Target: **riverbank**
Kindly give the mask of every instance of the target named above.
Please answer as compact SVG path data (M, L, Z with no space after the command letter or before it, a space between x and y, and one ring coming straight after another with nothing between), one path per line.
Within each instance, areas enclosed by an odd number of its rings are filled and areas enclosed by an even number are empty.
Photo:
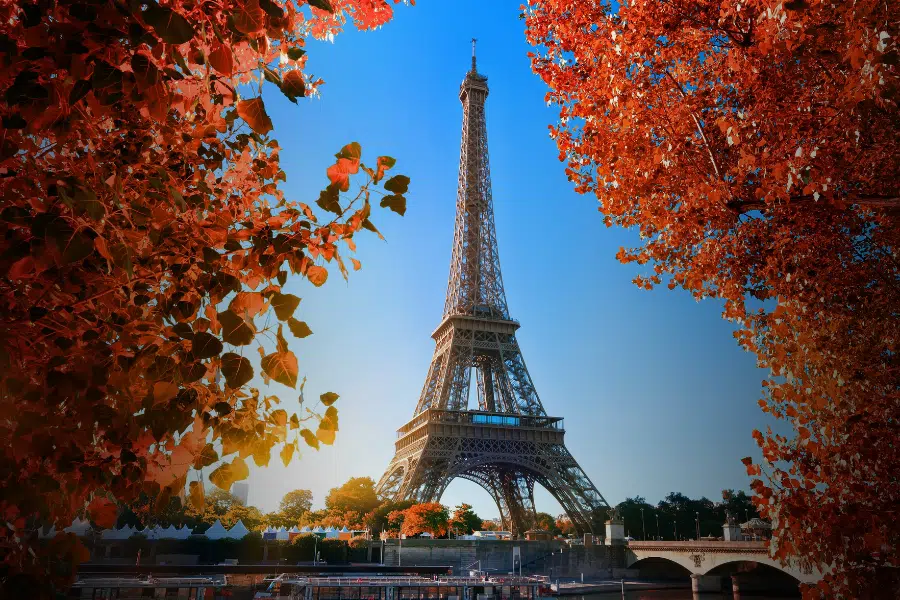
M573 581L568 582L564 581L551 583L551 590L554 596L570 596L594 594L615 592L623 590L627 592L659 590L674 590L691 589L690 582L653 581L618 580L602 580L589 582Z

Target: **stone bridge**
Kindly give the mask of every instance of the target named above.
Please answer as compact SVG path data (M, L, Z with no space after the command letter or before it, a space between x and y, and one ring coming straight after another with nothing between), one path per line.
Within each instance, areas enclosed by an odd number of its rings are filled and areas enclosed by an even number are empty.
M629 541L624 555L626 567L640 570L642 575L670 576L691 575L694 591L719 590L727 577L731 577L734 586L738 586L738 579L749 583L755 579L768 583L781 580L786 588L799 583L815 583L821 579L822 573L814 569L803 569L795 565L783 565L769 556L766 541Z

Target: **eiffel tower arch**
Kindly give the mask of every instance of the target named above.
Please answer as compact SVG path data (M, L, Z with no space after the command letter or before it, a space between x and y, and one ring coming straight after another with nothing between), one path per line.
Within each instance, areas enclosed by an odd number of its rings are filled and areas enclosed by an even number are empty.
M484 107L488 94L487 78L477 72L473 40L472 66L460 88L463 118L455 228L447 295L442 320L432 336L437 344L413 418L398 429L394 457L378 484L375 491L384 499L437 502L453 478L469 479L484 488L496 502L505 527L518 536L534 526L534 484L539 483L555 497L579 531L600 533L609 506L565 446L563 419L547 415L528 372L516 338L519 323L510 317L501 275L494 220Z

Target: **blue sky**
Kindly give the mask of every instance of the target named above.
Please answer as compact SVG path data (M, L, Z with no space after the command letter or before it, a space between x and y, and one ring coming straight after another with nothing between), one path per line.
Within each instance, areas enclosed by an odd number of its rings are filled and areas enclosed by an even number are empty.
M309 46L309 71L325 79L321 98L292 105L270 84L263 94L280 143L288 197L312 204L326 183L325 170L342 144L359 141L365 163L384 153L397 158L396 171L412 178L405 218L381 208L372 218L388 241L364 232L356 238L363 268L344 283L335 268L323 289L292 279L286 289L304 298L296 316L307 321L316 335L290 342L308 379L307 398L330 390L339 393L340 429L335 447L308 452L286 469L275 456L267 469L251 468L250 503L272 511L284 493L297 488L311 489L320 507L328 490L354 475L378 479L392 456L396 428L411 419L434 347L429 333L440 323L452 242L461 119L458 89L470 62L470 38L478 37L478 70L490 77L487 116L497 233L510 313L523 324L517 335L527 364L547 412L565 418L567 446L610 504L639 494L654 502L672 490L717 499L722 488L748 488L741 457L758 454L749 432L766 423L756 403L764 373L755 367L755 359L738 348L715 302L698 303L682 291L639 291L631 282L639 267L616 262L617 248L635 243L636 234L603 226L594 198L574 194L547 129L557 112L544 103L545 86L530 70L518 1L447 3L421 2L415 7L398 6L394 21L374 32L351 31ZM468 501L483 518L497 516L496 506L477 485L457 479L441 500L451 506ZM537 509L557 514L562 510L547 492L537 490ZM297 410L294 392L274 382L269 391L287 400L287 408Z

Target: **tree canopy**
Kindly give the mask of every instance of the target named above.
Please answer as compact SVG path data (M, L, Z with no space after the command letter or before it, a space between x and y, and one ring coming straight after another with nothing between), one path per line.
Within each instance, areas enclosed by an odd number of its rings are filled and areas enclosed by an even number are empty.
M449 513L448 508L439 503L418 503L405 510L400 533L407 536L415 536L424 533L429 533L436 538L446 536L448 532L449 520Z
M32 541L37 524L52 522L62 529L82 509L99 528L116 522L116 500L131 501L146 493L164 507L184 489L188 469L214 467L208 478L223 490L248 474L247 459L264 466L275 447L286 464L302 447L333 443L338 426L335 393L324 394L297 416L286 413L275 394L247 387L253 376L295 392L303 388L297 355L312 330L298 310L301 299L284 288L291 273L319 287L329 278L328 262L346 276L346 260L359 269L353 236L362 229L378 232L370 219L373 202L403 215L409 178L384 176L395 159L374 156L363 165L360 144L350 143L337 153L314 209L306 203L286 197L278 185L286 179L263 94L265 89L296 102L316 93L323 82L307 73L306 40L329 37L351 23L362 30L380 26L393 16L387 0L192 2L18 2L0 1L0 117L0 193L0 295L4 322L0 332L0 436L18 441L0 450L0 511L9 525L0 529L5 562L11 573L29 573L45 584L49 560ZM59 538L50 551L83 556L76 540ZM192 482L189 498L202 505L203 484Z
M898 27L892 4L871 0L848 2L797 1L793 2L692 0L576 3L560 0L533 0L524 9L527 39L533 44L532 69L551 87L546 99L559 107L560 120L549 129L577 192L596 195L604 223L638 230L640 245L619 251L620 260L646 266L634 283L648 289L661 284L725 302L723 316L736 324L735 338L771 373L762 390L761 408L790 425L793 435L753 432L765 458L761 465L746 459L758 508L774 524L773 556L805 565L833 565L833 570L807 596L862 596L900 562L900 521L893 517L900 490L894 483L900 464L895 425L900 421L896 340L900 338L900 263L896 258L900 232L900 155L898 151Z
M379 506L381 502L376 495L374 490L375 482L369 477L353 477L341 486L331 489L325 499L325 505L328 510L343 512L350 511L365 515Z
M288 520L294 522L295 526L299 522L303 515L309 512L312 506L312 492L308 490L299 489L291 491L284 495L279 505L279 512Z
M482 519L475 513L472 506L463 502L455 508L449 519L448 528L454 531L456 535L470 534L481 528Z

